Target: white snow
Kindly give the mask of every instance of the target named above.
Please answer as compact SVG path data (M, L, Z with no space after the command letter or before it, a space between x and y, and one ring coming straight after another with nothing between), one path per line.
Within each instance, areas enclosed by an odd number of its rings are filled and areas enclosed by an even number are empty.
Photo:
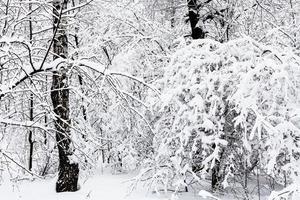
M202 197L207 199L208 198L215 199L216 200L220 200L220 199L214 196L210 193L206 191L202 190L199 192L199 196L203 196Z
M17 185L13 185L7 182L0 186L0 194L1 200L36 200L40 199L47 200L113 200L168 200L172 198L172 194L165 194L162 192L159 194L147 190L147 188L138 188L129 194L128 190L131 183L130 180L136 175L132 174L123 174L113 175L109 173L104 172L104 174L99 174L92 177L86 180L81 180L80 186L80 190L76 192L62 193L55 193L55 184L56 178L53 178L45 180L25 181L22 183ZM199 200L199 196L195 193L186 193L184 194L180 194L180 199L185 200Z

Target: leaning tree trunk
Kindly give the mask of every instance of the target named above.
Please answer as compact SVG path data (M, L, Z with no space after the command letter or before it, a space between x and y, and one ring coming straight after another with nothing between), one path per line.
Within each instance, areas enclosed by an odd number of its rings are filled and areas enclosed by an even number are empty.
M70 134L69 99L69 91L68 87L67 66L62 66L53 72L53 76L51 92L51 96L52 102L56 116L55 122L56 134L56 140L58 149L59 157L59 170L58 179L56 185L56 192L64 192L77 191L77 187L79 170L78 163L72 162L71 157L73 155L74 151ZM68 54L68 45L66 29L67 21L64 17L61 17L61 11L67 7L67 0L62 0L60 1L53 1L54 27L54 33L56 32L55 39L53 43L53 50L55 54L54 60L60 57L67 58Z

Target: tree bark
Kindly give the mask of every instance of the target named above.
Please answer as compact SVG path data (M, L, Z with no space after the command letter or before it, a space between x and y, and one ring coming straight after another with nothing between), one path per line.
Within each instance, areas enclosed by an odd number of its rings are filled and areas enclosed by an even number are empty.
M205 37L205 33L201 27L197 26L197 25L199 21L198 7L197 0L187 0L188 8L189 13L188 14L191 27L192 34L191 35L193 39L203 39Z
M78 163L72 162L71 157L74 153L74 150L71 138L70 137L69 94L68 84L67 69L68 66L63 66L56 70L53 74L52 86L51 91L51 96L52 102L54 109L54 113L57 115L55 120L56 136L56 140L58 149L59 157L59 170L58 179L56 183L56 192L66 192L77 191L78 189L77 185L78 181L79 169ZM57 27L58 31L53 44L54 60L60 57L67 58L68 56L68 40L66 31L67 21L64 17L60 17L60 11L67 8L67 0L60 1L53 1L54 27L54 31Z

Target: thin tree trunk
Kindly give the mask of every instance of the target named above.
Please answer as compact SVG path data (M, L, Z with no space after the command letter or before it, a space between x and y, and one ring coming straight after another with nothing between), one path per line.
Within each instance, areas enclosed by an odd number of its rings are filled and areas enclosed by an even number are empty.
M51 97L54 109L54 111L57 116L55 120L56 134L56 138L59 156L59 170L58 179L56 185L56 192L64 192L77 191L77 185L78 181L79 169L78 163L72 162L71 157L74 153L72 142L70 135L69 98L69 94L67 72L67 66L62 66L57 71L53 72L53 76L51 92ZM60 20L59 17L59 13L62 8L65 9L67 8L67 0L61 1L54 1L53 3L54 25L54 29L58 28L57 36L55 38L53 45L53 50L55 54L54 60L60 57L67 58L68 54L68 45L66 29L67 21L63 16Z
M48 75L45 75L45 81L46 79L45 84L46 82L45 86L43 86L46 92L48 89L47 85L48 87ZM47 132L45 129L44 134L44 145L47 145ZM47 125L48 123L47 113L45 113L44 120L45 127L49 126ZM45 97L45 102L47 100Z
M33 153L34 142L32 138L33 137L33 133L32 129L30 130L29 131L28 139L29 145L29 171L33 170L32 169ZM30 101L29 120L32 121L34 120L33 111L33 103L34 105L33 93L30 93ZM29 36L30 44L32 44L33 35L32 24L32 20L30 16L29 21ZM30 2L29 4L29 12L31 12L32 8L32 6Z
M30 172L32 170L33 154L34 143L33 138L33 130L31 129L30 128L28 137L29 147L29 164L28 168ZM30 117L29 115L30 121L33 121L34 117L33 116L33 95L31 92L30 97L30 112L29 110Z

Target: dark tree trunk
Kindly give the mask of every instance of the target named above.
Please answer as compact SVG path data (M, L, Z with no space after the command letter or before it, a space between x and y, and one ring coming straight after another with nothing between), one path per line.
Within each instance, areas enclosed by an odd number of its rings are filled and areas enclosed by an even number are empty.
M199 21L198 7L197 0L187 0L188 8L189 13L188 14L191 27L192 34L191 35L193 39L203 39L205 37L205 33L201 27L197 26L197 25Z
M55 120L56 134L56 138L59 156L59 171L58 180L56 184L56 191L59 192L73 191L77 191L77 186L79 170L78 164L71 161L69 157L73 155L74 149L73 151L72 141L70 138L70 133L69 102L69 91L67 83L67 74L65 69L61 69L60 71L54 72L52 85L51 96L55 114L57 115L57 119Z
M86 122L87 120L87 115L85 106L83 105L84 99L83 97L82 100L82 107L81 105L83 117ZM83 92L83 79L81 75L78 75L79 85L80 83L82 94Z
M55 121L56 133L56 138L59 156L59 170L58 179L56 185L56 192L69 192L78 190L77 186L78 180L79 170L78 163L73 163L70 158L74 153L71 137L70 139L70 128L69 105L69 94L67 72L67 66L61 66L57 71L53 72L53 76L51 92L51 97L55 113L57 117ZM58 31L53 44L53 50L55 54L54 59L56 59L59 57L67 58L68 54L68 45L66 29L67 21L64 17L59 18L62 7L64 10L67 6L67 0L53 2L54 26L54 31L57 27Z
M29 130L28 140L29 144L29 171L31 171L32 170L33 154L34 143L33 138L33 131L31 130ZM34 105L33 93L30 93L30 105L29 116L29 120L32 121L34 120L33 111L33 103ZM32 44L33 34L32 20L30 16L29 21L29 36L30 44ZM33 4L29 3L29 12L33 11L32 10L32 5Z
M28 168L30 172L32 170L33 154L34 143L33 138L33 131L31 130L29 130L28 140L29 144L29 168ZM33 95L31 92L30 97L30 108L29 115L30 121L33 121L34 120L33 111Z

